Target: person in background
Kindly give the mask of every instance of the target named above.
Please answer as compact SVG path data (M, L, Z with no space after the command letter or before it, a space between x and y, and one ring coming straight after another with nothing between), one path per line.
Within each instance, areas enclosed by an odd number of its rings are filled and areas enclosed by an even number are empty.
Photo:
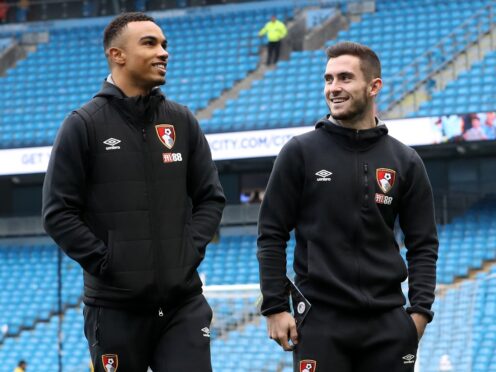
M19 1L17 10L16 17L17 22L22 23L27 21L28 19L28 13L30 5L30 1L28 0L21 0Z
M487 112L486 115L484 123L484 130L488 140L492 140L496 139L496 128L495 124L496 114L495 112Z
M460 116L456 115L449 115L441 117L442 127L442 131L444 138L448 141L453 140L458 137L462 134L464 125L463 120Z
M484 129L481 124L481 121L479 116L475 114L474 114L472 115L471 116L471 128L465 131L466 132L463 134L463 138L467 141L471 141L484 140L488 139Z
M9 9L9 5L4 1L6 0L0 0L0 22L2 22L2 23L7 21L7 14Z
M14 372L25 372L27 367L27 362L23 360L20 360L17 367L14 370Z
M267 34L268 45L267 43L268 51L266 65L276 64L279 58L281 43L282 39L287 36L287 29L283 22L279 21L276 16L272 16L270 21L259 31L259 38Z

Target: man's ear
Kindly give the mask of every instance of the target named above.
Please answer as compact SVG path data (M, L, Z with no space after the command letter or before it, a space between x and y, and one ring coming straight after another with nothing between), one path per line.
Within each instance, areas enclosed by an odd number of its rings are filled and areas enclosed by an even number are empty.
M110 47L107 51L108 58L110 62L118 65L122 65L125 64L126 59L126 55L124 51L120 48L116 47Z
M381 78L374 78L370 84L369 87L369 93L371 97L373 97L377 96L379 92L382 88L383 83Z

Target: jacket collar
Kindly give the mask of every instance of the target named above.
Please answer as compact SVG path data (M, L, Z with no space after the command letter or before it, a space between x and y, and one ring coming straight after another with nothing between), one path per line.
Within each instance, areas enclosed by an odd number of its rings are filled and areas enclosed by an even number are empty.
M339 125L329 114L315 123L316 130L321 129L331 134L333 134L338 143L349 149L356 150L365 150L372 146L382 138L387 135L388 130L384 122L376 117L376 127L363 130L358 130L344 127Z
M106 97L112 105L115 106L127 122L142 127L152 121L160 104L165 101L165 97L159 88L154 88L148 95L144 96L127 97L119 87L115 85L109 74L109 77L105 80L101 89L95 97Z

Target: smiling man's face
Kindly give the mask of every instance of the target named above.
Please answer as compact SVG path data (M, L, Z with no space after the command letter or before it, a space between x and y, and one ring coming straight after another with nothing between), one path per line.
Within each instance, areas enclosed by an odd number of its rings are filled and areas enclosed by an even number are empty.
M125 75L128 82L135 86L138 86L146 90L149 90L156 86L165 84L167 62L169 55L167 51L167 41L162 31L158 25L150 21L129 22L116 40L116 46L122 50L122 59L121 70Z
M367 109L373 107L373 96L370 94L372 90L374 79L367 79L361 67L360 58L350 55L342 55L335 58L330 58L327 64L324 77L325 81L325 88L324 92L326 101L330 109L332 117L337 120L344 121L353 121L358 119L363 116Z

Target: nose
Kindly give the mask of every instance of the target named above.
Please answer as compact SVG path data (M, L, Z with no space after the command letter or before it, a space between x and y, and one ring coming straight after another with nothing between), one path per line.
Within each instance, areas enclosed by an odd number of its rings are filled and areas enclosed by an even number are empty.
M334 95L335 94L341 92L342 88L338 81L336 80L334 80L329 86L329 92Z
M163 60L167 60L169 56L169 52L164 48L161 45L160 47L159 54L159 58L161 58Z
M328 84L325 85L325 96L329 98L329 99L332 97L337 96L342 92L342 88L338 82L334 81L332 83Z

